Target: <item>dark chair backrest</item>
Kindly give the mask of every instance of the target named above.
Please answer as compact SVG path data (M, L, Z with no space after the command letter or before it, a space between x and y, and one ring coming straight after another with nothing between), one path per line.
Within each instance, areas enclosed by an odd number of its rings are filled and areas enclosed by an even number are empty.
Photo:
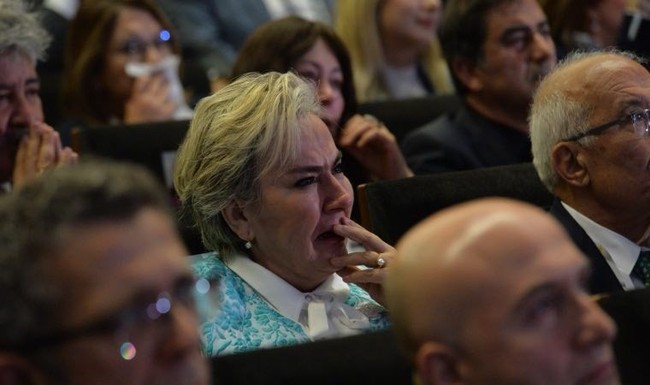
M182 142L189 127L189 120L181 121L167 121L128 125L124 124L96 127L77 127L72 129L71 134L72 146L82 157L87 154L122 161L127 161L139 164L149 169L169 189L171 202L178 207L178 203L171 184L172 167L176 151ZM190 254L199 254L207 251L203 245L198 231L187 217L178 219L179 230Z
M358 108L359 114L369 114L374 116L380 121L394 134L399 144L407 133L434 120L441 115L450 112L454 112L458 107L460 103L460 99L455 95L435 95L418 98L361 103Z
M543 185L531 163L518 164L463 171L418 176L397 180L372 182L359 187L359 192L361 219L363 225L389 243L394 245L404 233L414 225L434 212L455 204L479 198L492 196L507 197L529 202L548 210L552 204L553 196Z
M61 73L58 73L53 70L41 70L38 72L40 87L40 93L39 91L44 117L44 121L53 127L57 127L65 121L61 95L63 84L63 77Z
M598 301L601 306L614 320L618 327L618 333L614 343L614 349L622 385L647 385L650 381L650 287L631 291L614 293L601 297Z
M212 358L213 384L226 385L357 385L363 384L384 385L412 385L411 367L401 353L390 330L347 337L319 341L279 348L257 350L249 352L226 355Z
M170 188L169 171L166 167L165 161L172 160L173 156L184 138L189 126L189 120L169 121L138 124L121 124L96 127L81 127L73 128L71 134L72 147L81 155L90 154L117 160L128 161L141 164L151 170L165 184Z

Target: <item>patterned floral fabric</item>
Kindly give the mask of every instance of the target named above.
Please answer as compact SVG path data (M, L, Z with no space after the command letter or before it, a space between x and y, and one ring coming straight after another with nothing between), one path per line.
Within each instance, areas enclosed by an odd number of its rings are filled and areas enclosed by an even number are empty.
M197 276L209 279L219 278L220 282L219 291L219 311L215 314L204 318L201 330L204 349L207 357L240 352L262 348L270 348L308 342L312 341L301 325L277 312L266 300L237 275L214 252L192 256L192 266ZM387 311L373 300L366 291L355 285L350 284L350 293L345 303L366 314L370 322L369 332L390 327Z

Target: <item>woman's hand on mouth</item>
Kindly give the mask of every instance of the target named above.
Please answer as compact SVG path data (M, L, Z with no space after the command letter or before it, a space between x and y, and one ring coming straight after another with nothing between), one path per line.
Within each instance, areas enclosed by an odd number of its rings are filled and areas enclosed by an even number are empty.
M375 235L350 219L346 218L341 223L334 226L333 231L337 234L357 242L366 250L363 251L353 252L343 256L335 257L330 260L331 264L339 269L338 273L347 283L354 283L358 285L368 292L378 303L384 305L383 284L386 275L386 271L390 268L390 263L395 255L395 249Z

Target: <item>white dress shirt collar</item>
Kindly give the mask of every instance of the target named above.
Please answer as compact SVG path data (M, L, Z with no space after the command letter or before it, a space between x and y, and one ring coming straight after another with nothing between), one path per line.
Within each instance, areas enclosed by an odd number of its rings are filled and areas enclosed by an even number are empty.
M299 323L299 317L308 296L332 297L330 298L341 303L345 301L349 293L349 285L343 281L341 277L336 274L332 274L329 278L313 291L309 293L305 293L300 291L264 267L256 263L246 256L237 255L227 259L226 264L255 290L259 293L280 313Z
M625 237L595 222L571 207L562 201L562 204L567 211L585 231L600 250L624 287L627 288L630 286L630 276L639 254L641 250L641 247ZM622 279L621 275L625 276Z
M320 0L263 0L268 12L272 19L277 19L291 15L296 15L304 18L308 20L319 21L323 22L327 24L331 24L331 15L324 1Z
M44 0L44 7L48 8L52 10L65 18L65 19L70 20L75 16L79 7L79 0Z
M336 334L341 335L350 334L367 327L369 323L367 316L355 309L345 304L350 291L349 285L343 281L339 275L333 274L324 282L312 292L306 293L300 291L264 267L256 263L246 256L237 254L224 259L225 264L238 275L282 315L302 325L309 335L309 317L306 310L314 299L322 301L325 307L328 320L322 321L327 325L328 333L322 336Z

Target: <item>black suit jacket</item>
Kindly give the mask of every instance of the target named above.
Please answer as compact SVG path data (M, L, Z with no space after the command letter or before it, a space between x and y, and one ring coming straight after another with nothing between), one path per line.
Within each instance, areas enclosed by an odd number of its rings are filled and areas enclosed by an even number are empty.
M404 156L408 164L415 174L427 174L439 172L454 171L500 166L510 164L532 162L530 140L527 134L494 122L472 110L463 101L456 112L446 114L406 135L401 144Z
M650 312L650 288L644 288L613 294L599 299L599 304L614 320L619 328L614 344L614 349L620 375L621 383L627 385L647 385L650 381L650 365L648 365L648 357L650 357Z
M591 263L593 271L590 284L590 291L593 293L601 293L618 292L623 291L623 288L600 251L596 245L581 226L575 220L562 205L559 199L556 198L551 207L550 212L564 227L576 245L587 257Z
M633 15L627 14L624 19L623 25L621 29L622 32L617 45L619 49L633 52L638 55L648 59L650 58L650 20L644 18L640 19L640 23L638 25L638 29L632 28Z

